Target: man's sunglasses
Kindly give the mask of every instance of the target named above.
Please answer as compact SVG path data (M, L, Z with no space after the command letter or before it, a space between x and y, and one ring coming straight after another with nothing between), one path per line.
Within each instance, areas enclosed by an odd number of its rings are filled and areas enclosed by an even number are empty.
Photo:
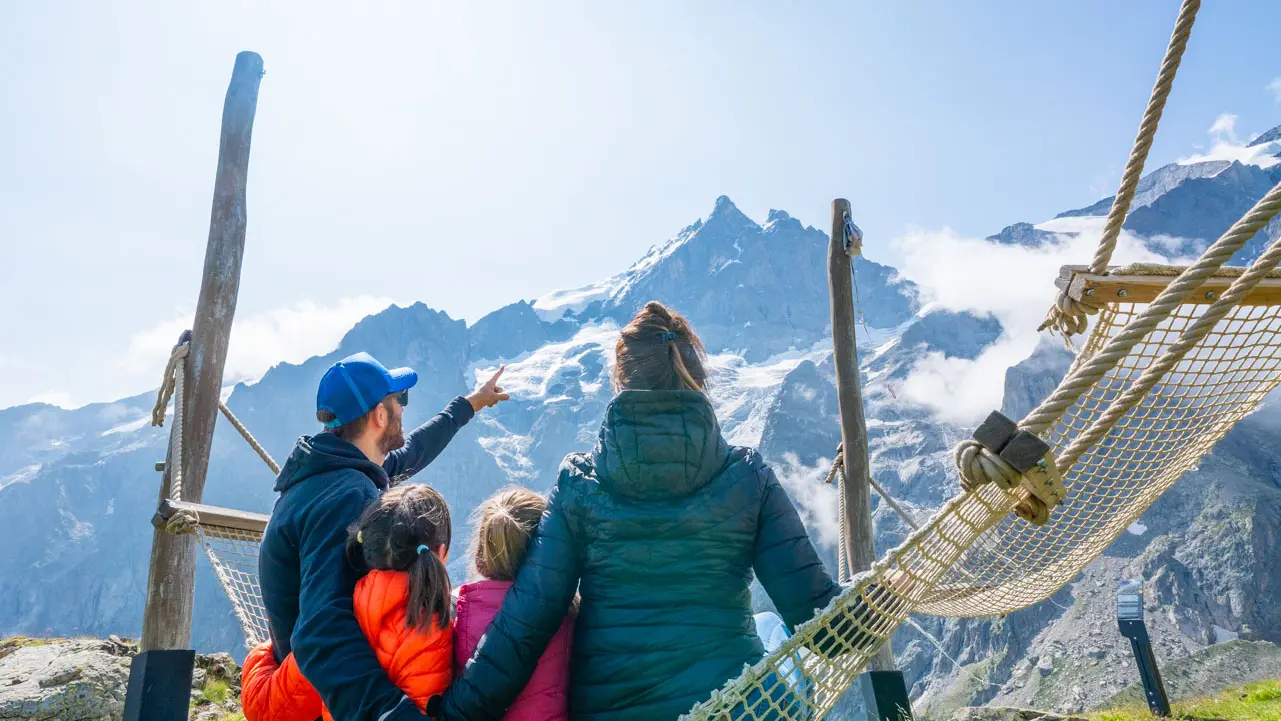
M409 400L409 390L405 390L390 396L395 398L401 407L407 407Z

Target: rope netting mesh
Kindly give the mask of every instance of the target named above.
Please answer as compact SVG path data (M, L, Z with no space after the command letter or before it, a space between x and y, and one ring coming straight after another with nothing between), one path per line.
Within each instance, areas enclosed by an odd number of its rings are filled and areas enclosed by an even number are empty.
M258 578L258 557L262 531L252 531L200 522L195 527L198 539L231 605L244 634L247 648L252 648L269 638L269 628Z

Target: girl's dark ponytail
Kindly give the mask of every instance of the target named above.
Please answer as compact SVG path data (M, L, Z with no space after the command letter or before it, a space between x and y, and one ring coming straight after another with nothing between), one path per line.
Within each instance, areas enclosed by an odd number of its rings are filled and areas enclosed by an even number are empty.
M423 547L408 570L409 578L409 593L407 619L409 625L424 630L435 617L438 628L448 628L452 620L451 583L446 566L435 550Z
M451 580L439 552L449 552L452 530L448 506L439 492L427 485L412 484L398 486L389 490L367 508L351 531L347 549L350 560L361 570L389 570L406 572L408 576L407 624L419 629L427 629L434 617L439 628L447 628L452 621Z

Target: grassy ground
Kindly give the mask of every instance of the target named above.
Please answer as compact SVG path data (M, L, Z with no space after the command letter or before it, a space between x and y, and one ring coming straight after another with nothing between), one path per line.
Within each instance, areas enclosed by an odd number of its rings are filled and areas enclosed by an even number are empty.
M1256 682L1242 687L1230 688L1216 695L1189 699L1172 703L1174 718L1185 719L1236 721L1281 721L1281 680ZM1145 705L1128 705L1090 714L1091 721L1149 721L1154 718Z

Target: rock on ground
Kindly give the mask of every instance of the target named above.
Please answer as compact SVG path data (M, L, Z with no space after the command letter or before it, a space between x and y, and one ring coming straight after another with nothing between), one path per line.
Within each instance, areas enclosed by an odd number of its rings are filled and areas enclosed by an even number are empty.
M50 640L11 639L0 642L0 721L111 721L122 718L132 650L128 646L109 640Z
M968 707L957 710L951 717L951 721L1088 721L1083 717L1057 714L1043 711L1010 707Z
M123 714L131 659L139 651L135 644L112 636L108 640L88 639L45 639L13 638L0 640L0 721L119 721ZM196 656L190 718L202 721L222 719L239 710L240 669L227 653ZM213 681L222 682L227 687L212 700L205 691Z

